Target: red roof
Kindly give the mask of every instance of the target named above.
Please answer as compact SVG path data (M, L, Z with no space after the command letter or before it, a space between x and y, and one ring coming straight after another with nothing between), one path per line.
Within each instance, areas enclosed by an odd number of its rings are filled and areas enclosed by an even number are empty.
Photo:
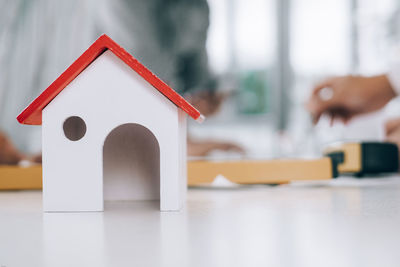
M108 49L112 52L129 66L148 82L177 106L183 110L194 119L198 121L202 121L204 117L200 113L197 109L196 109L181 96L137 60L108 36L104 34L97 39L73 64L69 67L44 91L16 118L21 124L42 125L42 110L73 80L89 65L100 55Z

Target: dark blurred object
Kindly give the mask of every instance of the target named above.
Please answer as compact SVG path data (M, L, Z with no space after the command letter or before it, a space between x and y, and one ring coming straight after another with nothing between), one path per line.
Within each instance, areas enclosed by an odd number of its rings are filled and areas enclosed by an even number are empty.
M349 174L359 176L398 172L399 168L399 152L397 144L386 142L362 142L360 143L339 143L331 146L325 149L324 154L332 158L338 165L337 167L339 174Z

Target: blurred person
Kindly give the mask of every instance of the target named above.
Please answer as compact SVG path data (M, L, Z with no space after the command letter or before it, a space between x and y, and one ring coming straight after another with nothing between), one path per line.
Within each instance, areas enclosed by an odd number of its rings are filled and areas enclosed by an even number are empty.
M146 1L110 0L95 1L91 0L52 1L40 0L36 1L22 0L9 1L2 0L0 6L0 124L6 132L0 135L6 146L14 148L5 150L0 158L0 163L12 163L7 158L7 153L14 160L25 156L17 150L31 152L40 149L40 129L34 127L26 128L17 124L16 117L21 110L65 69L87 47L102 33L107 33L159 76L191 101L206 116L213 115L221 105L223 98L217 91L216 79L209 73L206 49L206 42L209 19L209 8L206 0L150 0ZM234 144L214 141L194 141L188 138L188 155L203 156L214 150L232 150L243 152L241 148ZM13 146L6 136L11 136L18 149Z
M11 138L20 154L29 154L38 153L41 148L41 127L27 127L19 124L16 120L16 116L44 89L61 73L65 70L94 39L92 31L94 18L88 11L91 7L91 1L87 0L54 1L42 0L33 1L27 0L0 0L0 118L1 138L6 144L11 144ZM0 153L14 153L9 150L4 150Z
M207 117L215 114L219 109L225 97L217 91L217 79L210 73L206 48L207 33L209 25L209 6L207 0L104 0L101 6L99 20L97 24L98 35L104 31L129 51L133 52L143 64L147 66L186 98ZM204 156L215 150L232 151L243 153L243 149L236 144L212 140L202 141L197 141L188 136L188 154L192 156Z

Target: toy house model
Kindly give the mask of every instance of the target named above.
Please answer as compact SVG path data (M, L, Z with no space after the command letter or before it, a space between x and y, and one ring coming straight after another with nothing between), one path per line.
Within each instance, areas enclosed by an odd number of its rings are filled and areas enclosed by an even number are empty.
M42 125L43 181L43 206L45 211L103 211L104 200L143 200L160 199L160 210L165 211L175 211L181 208L186 196L186 114L198 121L202 121L204 117L192 106L166 84L106 35L102 35L57 79L17 117L21 124Z

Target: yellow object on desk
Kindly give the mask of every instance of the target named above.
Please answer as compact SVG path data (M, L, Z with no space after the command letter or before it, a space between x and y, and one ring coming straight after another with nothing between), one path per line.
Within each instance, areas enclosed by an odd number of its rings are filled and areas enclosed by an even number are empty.
M188 184L192 186L203 184L210 184L218 175L222 175L230 181L239 184L277 184L288 183L292 181L309 180L328 180L334 178L334 169L331 158L325 158L310 160L301 159L291 160L287 159L265 160L251 160L229 161L188 161Z
M360 143L348 143L340 144L339 142L339 144L335 146L333 145L328 147L324 150L324 154L334 153L335 152L339 152L343 153L344 157L343 162L341 162L338 166L338 171L341 173L357 173L361 171L362 169L362 144Z
M42 188L42 165L36 165L27 167L13 166L4 165L0 167L0 190L17 190L38 189Z
M279 184L302 180L327 180L333 178L333 170L332 161L328 158L324 158L313 160L254 160L232 161L188 161L188 185L192 186L196 185L212 183L218 175L222 175L232 182L240 184ZM13 166L0 166L0 190L42 189L42 169L41 165L36 165L27 167Z

